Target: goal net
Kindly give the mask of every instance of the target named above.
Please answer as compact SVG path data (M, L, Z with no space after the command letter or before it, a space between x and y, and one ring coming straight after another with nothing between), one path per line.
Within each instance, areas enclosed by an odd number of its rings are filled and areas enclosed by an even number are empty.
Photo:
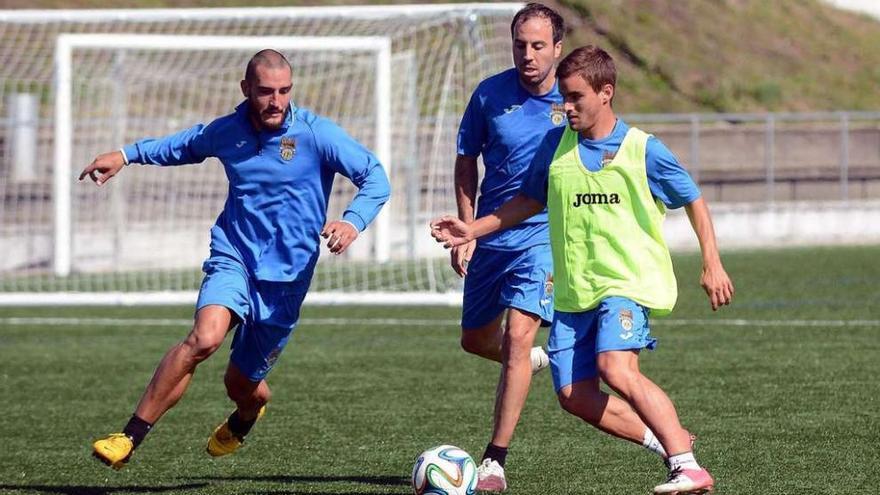
M237 86L250 55L262 48L275 48L290 58L294 77L293 102L334 120L378 155L390 174L393 197L372 226L340 257L322 253L309 296L312 303L457 303L460 281L448 266L448 255L428 236L427 221L438 213L455 211L452 178L457 124L471 91L481 79L510 65L509 21L521 3L365 7L111 11L0 12L0 235L0 304L172 303L193 301L201 279L200 265L208 253L209 229L223 205L228 185L221 164L212 159L197 165L165 168L133 165L101 189L74 179L96 154L145 137L158 137L228 113L243 99ZM356 190L340 176L331 197L328 218L338 218Z

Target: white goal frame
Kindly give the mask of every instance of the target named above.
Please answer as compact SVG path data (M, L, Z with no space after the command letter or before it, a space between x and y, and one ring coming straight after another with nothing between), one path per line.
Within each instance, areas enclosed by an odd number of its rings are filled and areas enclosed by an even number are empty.
M376 76L375 87L376 137L373 150L390 177L393 169L391 162L391 39L386 37L347 37L273 36L269 37L113 34L64 34L57 38L55 63L56 79L54 173L53 183L54 213L54 274L63 277L70 274L72 262L72 192L75 176L72 166L73 129L72 120L72 56L75 49L141 49L174 51L237 50L257 50L270 47L278 49L298 51L334 50L339 51L365 51L374 53ZM124 296L117 293L89 294L90 298L104 299L109 303L124 304L127 299L150 301L160 304L191 298L191 293L172 293L149 294L131 293ZM375 262L388 261L390 249L389 211L383 208L373 226L375 230ZM79 298L69 294L59 294L57 299L50 294L28 294L44 302L50 297L53 304L64 300L71 301Z
M376 140L373 151L390 177L392 172L391 155L391 39L386 37L326 37L280 36L264 37L114 34L64 34L57 37L55 55L56 79L54 173L53 189L54 207L54 274L63 278L70 274L72 261L72 245L71 192L74 182L71 159L73 138L72 115L72 50L85 49L141 49L175 51L237 50L257 50L269 48L297 51L337 50L368 51L374 54L376 61L375 101L376 109ZM382 209L375 222L375 262L388 261L390 252L389 217L388 209Z
M479 3L401 5L183 9L0 10L0 26L13 33L20 29L41 34L33 51L51 56L41 55L42 65L28 66L28 74L37 73L41 88L51 84L50 100L41 102L48 110L54 135L42 141L51 142L50 192L42 204L48 207L40 236L27 234L24 241L39 242L39 269L26 268L21 276L28 277L27 283L15 281L17 265L11 265L11 291L0 293L0 306L67 305L153 305L193 303L198 292L188 282L171 291L129 285L95 288L87 281L83 284L69 278L78 273L80 232L75 231L73 205L77 174L81 150L74 146L74 102L77 82L78 54L100 49L151 48L145 40L165 40L165 50L210 50L245 49L252 42L254 49L271 47L284 50L325 49L338 43L369 56L377 73L370 89L376 88L373 115L375 136L366 143L394 176L410 173L411 163L398 161L393 168L391 121L401 96L395 93L391 62L398 64L398 45L421 51L424 41L408 31L375 29L382 23L427 22L429 30L453 21L454 35L471 42L476 52L467 59L476 72L495 71L501 65L496 47L499 18L511 16L525 4L517 2ZM401 260L404 285L412 277L414 285L411 293L396 277L387 287L349 289L348 282L328 286L345 288L310 293L305 301L318 304L435 305L460 305L460 288L455 288L443 277L435 277L437 258L420 258L424 246L418 243L401 247L399 230L390 228L397 215L386 207L371 227L370 260L377 265L386 260L393 264ZM300 26L302 20L334 21L338 19L342 26L330 32ZM289 35L278 24L291 20L298 35ZM236 30L240 20L245 27L266 24L266 30ZM442 54L459 60L462 48ZM438 96L443 103L456 87ZM412 88L405 96L412 98L420 89ZM109 26L125 26L112 34ZM361 264L355 276L364 276ZM483 25L484 15L493 19ZM165 22L178 27L165 29ZM198 29L187 29L191 22Z

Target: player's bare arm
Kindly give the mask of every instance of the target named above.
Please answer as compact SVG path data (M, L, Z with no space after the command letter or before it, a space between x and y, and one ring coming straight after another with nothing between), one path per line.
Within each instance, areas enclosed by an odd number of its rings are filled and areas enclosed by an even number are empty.
M517 194L492 213L468 224L458 218L450 216L444 216L433 220L430 224L432 236L446 248L460 246L484 236L516 225L540 212L545 208L543 204L522 194Z
M340 220L327 223L322 230L321 236L328 240L327 245L331 253L339 255L343 253L347 248L358 236L358 230L352 223Z
M464 155L457 155L455 164L454 177L454 185L459 219L467 223L473 222L475 215L475 204L478 181L477 158ZM463 245L453 247L450 252L452 269L461 277L467 275L467 266L473 254L476 244L474 240Z
M703 262L702 273L700 282L710 300L713 311L724 305L729 305L735 293L733 284L723 267L717 247L716 239L713 225L707 204L703 198L699 198L693 202L685 206L689 219L698 239L702 254Z
M85 167L79 176L80 182L88 175L98 186L102 185L118 173L125 166L125 159L121 151L118 150L98 155L87 167Z

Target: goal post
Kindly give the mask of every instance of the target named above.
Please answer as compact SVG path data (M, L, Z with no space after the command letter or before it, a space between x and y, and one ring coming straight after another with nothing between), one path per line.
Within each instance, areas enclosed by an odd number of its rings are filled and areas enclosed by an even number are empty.
M55 148L54 193L55 202L54 271L57 276L69 276L71 269L72 228L71 213L71 189L74 185L75 174L71 163L72 141L72 96L71 85L72 53L76 50L96 49L178 51L242 50L252 52L267 48L289 51L369 51L375 56L375 141L373 150L388 175L393 174L390 153L391 45L389 37L260 37L114 34L61 34L57 39L55 52L56 56ZM372 228L376 229L374 252L374 261L379 262L389 261L389 221L387 209L379 213Z

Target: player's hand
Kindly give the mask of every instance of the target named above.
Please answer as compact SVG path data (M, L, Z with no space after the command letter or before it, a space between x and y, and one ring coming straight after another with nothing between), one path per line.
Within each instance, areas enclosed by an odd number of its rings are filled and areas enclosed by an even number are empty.
M322 230L321 236L328 240L327 246L332 254L342 254L347 248L357 237L359 232L355 226L350 223L345 221L338 220L327 223Z
M476 241L471 241L467 243L459 246L452 247L451 252L451 265L455 272L461 277L467 276L467 268L476 246Z
M735 290L732 282L728 275L720 264L716 266L704 266L701 277L701 285L707 294L709 298L711 306L714 311L724 305L729 305L734 295Z
M433 220L430 224L431 230L431 234L438 243L443 243L444 248L450 248L468 243L474 239L471 227L461 220L456 217L450 216L444 216Z
M122 152L117 150L112 152L104 153L97 156L80 174L79 179L81 182L87 174L98 186L102 185L119 172L125 166L125 161Z

